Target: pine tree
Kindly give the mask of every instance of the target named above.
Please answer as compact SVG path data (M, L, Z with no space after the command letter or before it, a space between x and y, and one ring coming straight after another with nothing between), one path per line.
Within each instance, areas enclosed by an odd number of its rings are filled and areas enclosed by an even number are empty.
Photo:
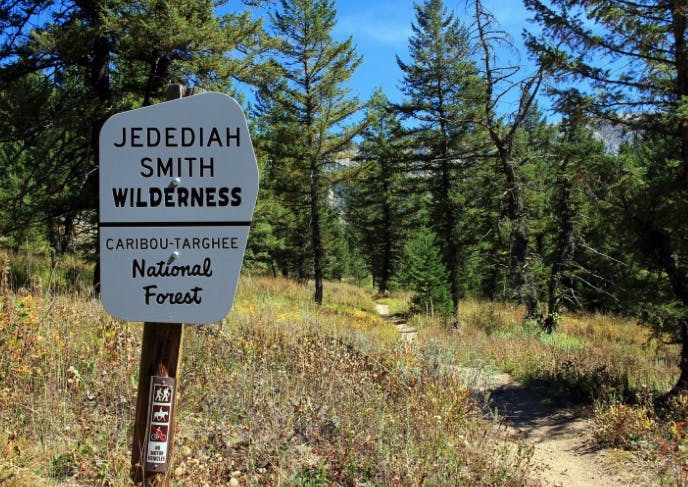
M281 256L286 250L286 237L281 231L289 217L289 211L280 202L271 184L266 155L258 152L258 162L260 178L259 191L244 259L244 266L248 268L255 268L269 270L275 277L280 269Z
M596 167L615 164L611 155L606 154L603 142L595 138L592 130L593 122L575 110L561 110L567 112L558 127L558 136L551 139L545 147L550 156L541 160L541 172L544 176L542 192L545 196L544 219L548 221L544 230L551 241L543 256L544 263L549 266L546 290L546 313L538 318L545 331L551 332L557 327L560 314L564 305L579 307L583 304L575 289L581 284L587 288L598 287L593 282L607 279L591 266L586 258L585 248L596 244L591 238L589 222L595 220L591 206L597 198L595 186L600 180L600 174L596 172Z
M310 234L308 253L311 259L315 286L314 301L322 305L323 295L323 281L326 262L323 241L323 209L327 205L326 196L329 186L325 168L332 163L362 129L360 124L344 125L360 108L360 104L344 85L361 62L350 39L342 42L335 42L330 35L337 19L333 1L327 0L281 0L278 10L271 16L274 30L280 41L272 61L278 72L278 78L270 80L259 92L261 112L270 125L264 147L271 156L273 165L284 165L290 169L281 175L282 183L293 187L292 200L285 204L304 209L304 217L296 232L301 236Z
M404 248L404 258L405 264L402 275L403 281L408 288L416 293L412 301L416 309L430 315L439 314L449 316L453 311L453 305L448 284L448 278L446 270L441 261L439 248L435 234L430 229L420 228L407 242Z
M402 135L402 126L390 103L380 90L376 90L369 104L366 127L356 160L359 165L349 183L347 194L347 219L354 229L358 237L355 245L361 248L378 290L382 295L390 289L391 281L396 273L403 248L403 239L412 223L413 199L408 193L409 178L405 170L405 161L410 149L406 140Z
M519 132L532 115L535 99L543 78L543 73L541 67L534 74L518 80L520 67L512 65L498 65L496 49L499 45L506 47L510 45L507 33L499 30L495 18L484 6L482 0L473 0L475 25L477 30L477 42L480 52L482 64L483 89L481 95L483 107L483 122L495 151L504 180L505 212L509 222L509 266L511 284L519 301L526 306L527 315L534 315L537 307L537 288L532 284L529 269L529 233L528 210L525 198L526 183L522 169L523 160L519 160L514 156ZM499 112L499 102L513 89L520 90L518 108L506 117Z
M0 198L13 204L17 217L3 222L0 230L4 233L35 223L67 229L78 215L94 215L97 204L98 134L104 120L114 113L162 100L167 83L182 82L227 89L230 78L253 76L255 63L251 54L257 51L261 24L244 15L215 18L213 1L84 0L63 2L14 2L10 13L5 3L0 10L0 25L9 25L12 36L3 39L0 69L0 85L6 94L21 92L21 96L3 96L0 117L0 140L4 150L20 151L24 160L5 160L25 183L20 187L13 187L0 180ZM27 28L28 19L45 23ZM18 117L13 114L33 112L35 117ZM227 56L228 52L247 54L239 57Z
M397 108L407 117L413 120L413 133L416 146L416 165L413 169L416 173L424 175L431 198L429 202L431 222L440 240L442 259L447 271L454 308L458 314L460 292L460 246L459 225L463 204L462 194L457 187L461 174L470 163L475 150L472 136L475 132L476 90L480 82L476 67L471 60L471 48L469 32L444 6L442 0L426 0L423 4L415 5L416 21L412 25L413 33L409 40L410 63L397 58L397 62L404 74L401 90L408 99Z

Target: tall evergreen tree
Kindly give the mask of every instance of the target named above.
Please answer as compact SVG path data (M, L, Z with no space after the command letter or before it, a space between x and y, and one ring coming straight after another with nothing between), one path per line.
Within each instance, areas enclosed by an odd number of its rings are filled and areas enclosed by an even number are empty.
M331 165L340 153L363 128L360 124L345 125L350 117L360 110L360 102L343 86L361 62L350 38L342 42L335 42L330 34L336 23L336 11L332 0L280 0L278 10L271 16L274 30L279 40L273 62L279 75L261 88L259 95L262 112L271 122L265 147L275 164L289 165L291 170L283 176L296 186L292 194L304 197L291 204L306 209L305 217L298 231L301 235L310 233L310 248L315 284L314 301L322 305L325 265L325 249L323 243L323 210L327 202L326 197L329 187L325 166Z
M416 19L412 26L413 33L409 40L409 51L412 62L406 63L397 57L397 62L404 74L401 89L407 99L399 108L403 114L413 120L412 132L415 138L417 166L413 169L426 177L427 187L432 196L429 203L431 222L439 238L443 261L448 275L454 309L458 314L460 291L460 254L461 248L459 228L463 203L457 184L461 179L461 174L470 162L474 149L471 135L475 133L476 91L479 81L477 69L471 59L471 47L468 29L446 9L441 0L427 0L421 4L415 4Z
M405 160L408 156L409 146L402 134L402 126L390 103L378 89L369 103L370 109L367 116L367 123L357 160L360 165L355 170L355 179L349 183L347 197L348 219L360 237L356 239L356 245L362 249L369 269L379 292L384 293L390 289L391 281L396 272L403 247L403 237L407 232L412 220L411 211L413 207L411 196L407 193L409 181L408 175L405 171Z
M289 211L280 202L271 183L266 156L258 152L258 162L260 178L259 193L253 217L243 265L249 268L255 268L269 270L275 277L280 269L281 256L286 250L286 235L279 231L285 226L285 222L289 217Z
M581 284L587 288L599 291L603 289L592 282L598 279L606 279L586 261L585 247L597 244L590 241L588 221L593 220L592 202L596 199L594 184L601 179L595 168L606 164L613 165L612 156L605 152L604 143L596 138L588 125L593 122L576 110L568 110L558 128L558 136L549 142L546 147L549 157L541 159L543 189L546 226L544 230L550 241L549 247L542 252L544 262L549 268L546 289L546 311L539 317L544 330L550 333L557 327L560 313L565 304L578 307L593 304L581 301L582 297L577 295L576 288Z
M684 217L688 208L688 120L686 115L688 104L688 5L685 0L623 2L607 0L576 2L569 0L526 0L526 5L535 15L535 19L543 28L542 34L528 38L529 47L554 74L553 92L584 110L642 133L648 143L643 145L642 152L653 151L641 166L642 182L629 190L624 199L625 224L634 236L636 256L648 266L664 273L666 286L673 295L673 303L667 303L670 310L662 321L673 324L672 332L682 345L679 378L673 391L688 391L688 226Z
M258 98L256 110L257 128L256 149L265 154L266 163L261 173L261 191L271 192L275 200L275 209L281 213L280 218L275 220L275 232L285 244L279 249L272 249L276 265L282 275L296 277L300 282L305 282L311 274L312 266L308 226L309 211L307 182L308 176L307 168L291 155L290 143L300 136L299 126L291 122L290 116L280 104L266 96Z

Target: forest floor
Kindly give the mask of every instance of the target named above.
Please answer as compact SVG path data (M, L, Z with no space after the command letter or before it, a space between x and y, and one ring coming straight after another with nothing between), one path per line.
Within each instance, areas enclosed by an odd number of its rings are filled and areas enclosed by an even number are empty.
M559 407L551 402L551 392L544 386L523 386L509 374L472 367L461 367L459 371L468 385L486 404L486 413L494 415L495 427L505 429L509 436L524 440L533 448L533 461L536 480L548 487L604 487L640 485L653 485L653 481L635 457L624 458L624 452L597 448L590 437L591 420L587 419L585 408ZM382 317L392 322L400 333L402 340L413 342L417 337L416 330L411 327L400 317L390 314L389 306L378 304L375 309Z

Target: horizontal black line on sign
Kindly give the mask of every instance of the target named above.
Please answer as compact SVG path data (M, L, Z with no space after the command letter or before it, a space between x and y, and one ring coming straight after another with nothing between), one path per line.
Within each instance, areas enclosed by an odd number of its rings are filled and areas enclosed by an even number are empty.
M183 222L99 222L99 227L139 227L143 228L152 227L229 227L250 226L251 222L249 221L218 221L206 222L187 221Z

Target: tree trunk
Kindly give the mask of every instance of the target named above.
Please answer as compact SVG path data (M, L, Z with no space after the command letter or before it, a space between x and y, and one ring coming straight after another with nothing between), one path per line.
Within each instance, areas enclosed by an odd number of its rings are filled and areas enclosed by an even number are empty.
M382 266L378 289L379 293L384 295L388 291L389 281L391 275L392 259L392 234L391 209L386 200L383 204L384 232L382 237L384 240ZM388 185L385 181L385 198L387 197Z
M688 50L686 44L686 33L688 26L684 2L672 2L671 8L674 43L674 51L677 79L678 98L681 99L688 95ZM670 251L671 250L669 239L665 237L666 242L664 255L661 259L665 270L669 276L674 292L686 307L688 307L688 291L686 287L686 273L678 270ZM678 394L688 392L688 320L684 318L680 323L679 335L681 344L681 353L679 365L680 377L669 394ZM685 192L688 187L688 124L682 116L679 123L679 133L681 144L681 152L683 171L683 187Z
M653 259L666 274L676 297L680 300L684 307L688 307L688 288L686 284L686 271L678 266L673 254L671 242L667 234L654 226L652 222L637 220L640 246L645 255ZM688 392L688 329L688 320L684 318L679 321L679 338L682 346L679 367L681 376L668 395L675 395Z
M675 53L678 90L682 98L688 95L688 50L686 46L686 31L688 27L685 5L681 2L672 7L674 37L675 41ZM675 394L688 392L688 320L682 319L680 325L681 354L679 366L680 370L680 377L670 393ZM682 116L679 126L681 145L681 153L683 165L683 180L684 188L688 188L688 124ZM688 306L688 293L685 286L685 280L678 277L674 279L670 277L674 291L684 303L684 306Z
M526 307L526 317L533 316L537 306L537 300L533 290L530 285L526 268L529 248L528 221L522 201L521 189L510 152L505 147L500 147L499 154L506 180L507 210L507 216L511 224L511 243L509 259L509 266L512 284L518 301Z
M106 36L101 36L96 38L92 47L92 60L90 66L90 83L103 107L111 97L111 90L109 74L110 57L111 49L110 42ZM100 131L107 117L101 116L91 121L90 149L93 160L93 167L99 167L99 139ZM88 12L90 22L98 28L102 28L101 11L97 8L98 2L88 2L89 8L84 10ZM94 196L99 194L99 178L96 170L90 176L90 180L86 186L84 191ZM93 275L93 291L95 296L100 296L100 260L96 259ZM100 230L96 237L96 255L100 253ZM98 222L99 220L99 205L95 205Z
M154 94L161 89L168 75L169 65L170 64L169 57L162 53L156 48L154 48L150 56L149 63L149 71L144 95L143 106L148 106L152 104Z
M67 252L72 246L74 238L75 227L74 223L74 219L73 215L69 214L64 217L63 224L64 224L63 233L60 246L60 252L63 254Z
M320 177L318 165L318 161L312 158L311 163L311 182L310 189L311 211L311 232L313 252L313 264L315 287L314 296L314 300L317 305L322 305L323 297L323 280L324 276L323 265L323 251L321 237L321 226L319 208L319 189Z
M445 265L449 274L450 288L454 315L458 317L459 309L459 301L460 295L458 269L458 244L456 241L454 230L458 223L454 209L451 202L451 180L448 151L445 149L442 156L440 196L440 201L443 205L440 233L443 240L442 246Z
M384 246L383 255L383 260L380 279L379 282L378 290L380 294L384 294L388 292L389 288L390 271L391 263L391 242L389 239L388 234L384 237L387 239Z
M144 95L143 106L150 106L152 103L152 93L153 95L155 81L157 77L158 67L160 60L160 53L158 49L153 49L149 63L149 70Z
M547 316L542 324L543 327L549 334L555 329L558 323L558 316L561 297L559 289L563 271L570 260L575 250L574 231L574 226L573 221L574 215L570 197L571 189L571 183L569 179L566 175L562 175L562 180L560 190L558 210L559 220L559 232L555 259L552 264L548 288L548 305Z
M672 389L669 394L674 395L682 394L688 392L688 319L683 319L680 324L681 328L680 330L681 352L679 365L680 373L679 379Z
M683 0L677 1L675 0L671 2L670 10L672 18L672 27L674 42L673 48L676 68L676 88L678 92L678 98L682 98L688 95L688 50L686 44L686 32L688 25L686 14L685 4ZM688 188L688 124L685 119L685 117L681 117L679 121L678 134L681 144L682 168L683 184L684 188Z

